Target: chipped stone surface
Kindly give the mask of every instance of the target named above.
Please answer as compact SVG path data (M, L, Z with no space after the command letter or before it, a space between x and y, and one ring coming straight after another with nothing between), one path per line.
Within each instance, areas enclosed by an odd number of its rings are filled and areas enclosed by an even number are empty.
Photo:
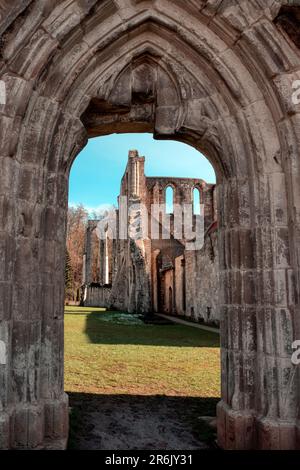
M1 298L0 305L1 341L7 341L7 363L1 366L0 448L63 448L67 435L67 401L63 389L63 290L68 176L72 163L89 138L116 132L152 132L156 138L181 140L204 152L213 165L217 174L218 248L220 290L218 300L221 328L222 360L222 399L218 407L218 445L228 449L292 449L300 447L299 402L299 370L293 367L289 357L289 345L300 336L300 108L293 103L290 85L299 78L299 3L283 0L203 0L199 1L77 0L58 1L0 0L0 79L6 83L6 104L0 104L0 218L1 222L0 267ZM151 249L146 245L140 248L151 257Z

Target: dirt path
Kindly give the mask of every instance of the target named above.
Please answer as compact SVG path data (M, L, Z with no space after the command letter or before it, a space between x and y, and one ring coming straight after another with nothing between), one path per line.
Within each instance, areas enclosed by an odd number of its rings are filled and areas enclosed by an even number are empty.
M209 444L200 439L201 434L208 440L212 440L211 430L205 429L203 435L203 422L199 434L199 422L198 413L203 406L210 407L210 402L204 403L195 398L150 396L110 395L99 395L72 393L70 397L70 403L72 410L70 448L83 449L126 450L192 450L209 448Z

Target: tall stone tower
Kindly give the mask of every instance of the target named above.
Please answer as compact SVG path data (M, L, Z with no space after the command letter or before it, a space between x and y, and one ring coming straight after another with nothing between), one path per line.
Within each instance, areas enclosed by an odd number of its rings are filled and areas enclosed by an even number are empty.
M130 150L128 156L128 162L126 171L125 175L128 174L128 196L129 200L139 199L141 203L145 201L146 195L146 188L145 171L144 173L145 165L145 157L139 156L138 150Z

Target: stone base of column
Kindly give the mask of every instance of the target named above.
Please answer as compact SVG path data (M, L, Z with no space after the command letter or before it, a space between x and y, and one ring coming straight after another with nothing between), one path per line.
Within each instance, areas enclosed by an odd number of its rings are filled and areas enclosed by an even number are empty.
M255 417L251 414L233 410L224 402L222 401L217 404L217 416L218 438L218 445L222 448L228 450L247 450L256 449Z
M47 401L37 405L23 403L11 408L5 412L0 412L0 449L65 449L67 445L68 435L68 421L69 419L68 398L64 393L60 400Z
M64 394L60 400L50 401L46 402L45 407L45 429L46 447L50 449L51 448L56 449L61 447L66 448L68 439L69 429L69 402L68 395ZM51 447L51 441L54 445Z
M297 429L295 424L287 421L283 421L275 420L271 418L263 418L258 420L257 419L258 441L258 449L267 450L292 450L299 449L299 441L297 444Z
M298 419L296 429L296 449L300 449L300 422Z
M232 410L227 404L222 401L217 405L218 429L218 445L222 448L229 450L252 450L256 449L263 450L291 450L300 449L300 427L294 423L267 418L258 418L251 414L246 412L236 411Z
M10 414L6 412L0 412L0 450L7 450L11 448L10 441L11 418Z

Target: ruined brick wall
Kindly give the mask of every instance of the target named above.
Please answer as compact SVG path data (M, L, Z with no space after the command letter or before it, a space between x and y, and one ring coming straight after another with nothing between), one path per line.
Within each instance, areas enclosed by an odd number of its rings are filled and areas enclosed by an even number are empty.
M215 184L210 184L199 178L186 178L174 177L168 176L170 177L146 177L147 195L146 203L149 212L152 204L166 204L166 191L169 186L173 189L173 203L178 205L189 204L193 204L193 190L195 189L199 191L199 196L200 202L204 207L204 225L206 230L214 219L215 206L214 193Z
M117 238L113 241L106 237L100 243L100 273L99 278L103 286L108 283L112 285L109 298L103 294L103 289L99 285L99 294L96 293L97 287L90 288L89 283L96 280L91 278L90 272L86 272L84 278L89 280L85 305L109 306L111 308L130 312L147 313L155 311L176 314L184 314L186 302L184 282L192 286L195 281L196 271L185 272L184 254L185 252L186 234L183 229L181 238L175 237L174 228L175 217L173 213L168 214L169 222L164 223L163 218L167 211L166 202L166 189L171 186L173 190L173 203L178 205L191 204L192 211L193 195L194 188L198 190L199 203L203 204L204 226L210 225L213 219L215 210L214 185L208 184L203 179L166 177L146 177L144 171L145 157L140 157L137 150L129 150L128 160L120 188L119 209L116 213L117 221ZM124 197L128 207L144 204L148 214L148 230L143 239L136 240L132 239L120 240L122 210L120 204L124 204ZM90 221L87 228L85 261L84 265L86 270L90 270L91 263L91 231L95 229L95 221ZM157 217L160 227L159 239L153 238L151 221L156 216L151 212L153 204L161 204L164 215L160 213ZM139 226L135 223L139 214L139 209L129 210L127 223L134 225L132 236L139 231ZM169 223L170 235L167 239L162 239L162 227L166 228ZM157 252L157 258L153 260L153 252Z
M206 236L204 245L201 250L193 251L186 251L185 255L186 277L186 310L185 315L195 322L204 322L208 324L213 324L218 326L220 322L220 300L219 277L219 264L217 230Z
M115 258L115 268L112 280L112 287L110 300L109 304L110 308L127 311L133 313L149 313L152 309L151 280L151 241L148 239L138 240L134 241L130 239L126 240L117 240L115 247L117 254Z

